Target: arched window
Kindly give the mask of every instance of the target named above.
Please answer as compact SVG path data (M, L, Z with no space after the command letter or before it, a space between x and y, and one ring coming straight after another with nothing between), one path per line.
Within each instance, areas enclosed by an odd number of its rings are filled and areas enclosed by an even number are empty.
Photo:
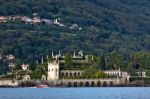
M92 88L93 87L95 86L95 82L93 80L91 83Z
M97 83L98 88L99 87L101 86L101 82L99 80Z
M85 84L86 87L89 87L89 83L88 80Z
M81 82L79 83L80 87L83 87L83 82Z
M78 76L80 76L80 72L79 71Z
M110 84L111 88L113 85L113 81L111 81Z
M75 74L74 72L74 76L77 76L76 72Z
M75 83L74 81L74 87L77 87L78 86L76 81Z
M72 73L70 73L70 76L72 76Z
M64 76L64 73L61 73L62 76Z
M68 73L66 73L66 76L68 76Z
M71 82L68 82L68 87L71 87Z
M107 86L107 82L105 80L103 83L103 87L106 87Z

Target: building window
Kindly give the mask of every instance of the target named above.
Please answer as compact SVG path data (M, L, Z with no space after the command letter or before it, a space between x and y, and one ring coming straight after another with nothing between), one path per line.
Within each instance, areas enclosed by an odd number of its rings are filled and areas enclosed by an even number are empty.
M64 76L64 73L60 74L63 76Z

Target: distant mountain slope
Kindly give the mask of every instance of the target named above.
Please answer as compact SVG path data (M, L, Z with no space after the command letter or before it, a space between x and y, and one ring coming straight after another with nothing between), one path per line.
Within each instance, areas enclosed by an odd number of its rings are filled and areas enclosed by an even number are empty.
M82 23L80 24L87 25L94 25L98 27L116 31L116 30L120 32L134 34L136 35L150 32L150 27L149 29L150 23L150 1L148 0L97 0L48 0L1 0L0 3L0 14L3 15L12 15L21 14L30 15L35 12L37 12L40 16L45 17L51 17L51 15L56 14L60 14L61 12L62 17L66 18L66 21L75 22ZM82 20L85 19L87 20Z
M39 17L51 19L60 18L62 19L62 23L66 25L66 27L62 27L53 25L52 26L40 25L32 25L14 22L6 23L0 23L0 39L1 49L6 53L13 53L22 58L34 56L32 54L40 55L43 54L47 54L53 50L57 50L61 49L63 51L83 50L86 52L97 54L104 52L111 52L116 51L122 53L129 53L133 51L149 51L150 49L150 1L148 0L0 0L0 15L6 16L13 15L24 15L32 17L32 13L37 13ZM70 26L75 23L84 29L80 30L82 31L76 30L72 30L68 28ZM19 50L19 54L17 53Z

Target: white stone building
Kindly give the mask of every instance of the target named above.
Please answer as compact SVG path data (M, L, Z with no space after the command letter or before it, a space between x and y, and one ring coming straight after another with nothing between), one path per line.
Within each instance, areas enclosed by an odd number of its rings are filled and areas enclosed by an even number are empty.
M48 65L48 75L47 80L58 80L59 78L59 63L56 59L55 61L49 62Z
M0 16L0 22L6 22L7 21L7 17L3 16Z
M136 73L141 77L146 77L146 72L142 71L140 71Z
M0 80L0 86L18 86L18 81L8 80Z
M34 17L32 20L33 25L34 24L38 24L42 22L40 18L38 17Z
M24 16L20 19L23 19L21 20L27 23L32 23L32 19L26 16Z
M7 60L14 60L15 58L15 56L11 54L6 56Z
M24 70L28 70L29 66L29 64L24 64L24 63L21 65L22 69L22 70L26 71Z
M24 75L23 78L24 81L27 81L31 79L30 76L31 75Z
M9 68L14 68L15 66L15 64L14 63L10 63L8 64Z
M119 69L120 70L108 70L102 71L106 74L112 76L124 77L128 75L128 73L126 72L124 72Z

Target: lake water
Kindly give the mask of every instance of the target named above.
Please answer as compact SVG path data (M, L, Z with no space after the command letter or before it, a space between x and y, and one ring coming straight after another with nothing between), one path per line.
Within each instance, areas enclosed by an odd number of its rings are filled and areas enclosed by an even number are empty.
M132 88L126 87L123 88L119 87L118 88L114 87L107 87L105 88L48 88L44 89L32 88L0 88L0 99L150 99L150 88L148 87L144 88L144 87L139 88L133 87Z

